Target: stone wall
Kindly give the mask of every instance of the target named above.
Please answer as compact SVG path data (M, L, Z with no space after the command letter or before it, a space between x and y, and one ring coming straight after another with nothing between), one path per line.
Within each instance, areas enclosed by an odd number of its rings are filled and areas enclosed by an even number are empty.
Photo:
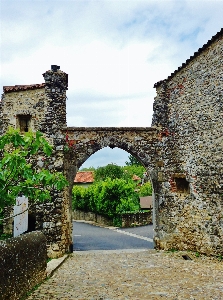
M152 210L147 212L129 213L125 213L121 215L122 225L122 227L131 227L140 226L149 225L153 224L152 219Z
M47 256L46 239L43 233L39 232L34 232L25 234L18 237L5 240L0 242L0 299L4 300L8 299L13 300L18 300L23 296L35 286L43 281L46 275L45 271L47 266Z
M152 224L152 213L151 211L149 212L127 213L122 214L118 217L120 217L120 221L121 227L127 227L140 226L145 225ZM90 221L107 226L114 226L113 221L112 219L102 215L90 212L86 212L78 210L74 210L73 213L73 219L76 220L81 220Z
M72 216L73 214L73 220L81 220L93 222L107 226L113 226L113 221L112 219L102 215L91 212L86 212L79 210L74 210Z
M46 96L45 91L45 84L38 84L36 85L30 85L28 89L27 86L18 86L14 89L10 89L10 87L4 87L4 94L2 95L0 111L1 120L0 127L0 135L2 135L8 128L10 126L14 128L19 128L19 116L31 116L29 126L31 130L35 131L40 130L40 124L43 122L48 105L49 100Z
M43 135L53 147L53 155L47 159L43 153L39 153L36 157L36 168L42 168L46 167L52 171L57 171L65 173L64 168L64 153L63 149L65 141L65 137L62 132L62 128L66 127L66 92L68 84L68 78L67 74L63 72L56 66L52 66L51 70L47 71L43 74L46 83L26 85L8 86L3 87L4 92L0 104L0 115L1 119L0 128L0 135L4 134L9 126L19 129L23 132L24 128L20 125L23 121L28 126L27 130L37 131L38 130L45 134ZM69 188L61 192L54 190L51 193L52 201L37 205L34 210L36 214L36 230L42 230L47 238L48 257L57 257L68 251L72 243L72 236Z
M153 125L161 129L159 146L161 162L158 166L159 172L153 179L155 194L155 217L156 221L155 234L156 247L162 249L169 249L174 248L183 250L187 249L210 254L223 254L223 157L222 153L223 141L222 129L223 125L223 68L223 29L217 35L176 71L170 75L167 79L156 84L157 94L154 103Z

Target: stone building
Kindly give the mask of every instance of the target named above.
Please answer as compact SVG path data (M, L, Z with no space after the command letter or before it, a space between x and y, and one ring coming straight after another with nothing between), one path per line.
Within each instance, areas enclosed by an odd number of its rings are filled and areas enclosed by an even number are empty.
M153 202L155 232L154 239L157 249L185 249L197 251L209 254L223 254L223 182L222 153L223 139L222 135L223 95L223 30L221 30L180 67L165 80L156 83L157 96L154 101L154 110L152 127L146 128L104 128L66 127L66 91L68 87L68 76L55 65L48 71L43 74L46 83L41 84L4 87L4 92L0 106L0 134L4 133L10 125L23 131L31 129L41 131L53 146L54 151L49 164L50 169L64 172L71 185L62 192L54 192L52 196L53 202L36 205L36 213L35 228L43 231L47 237L48 245L48 256L53 257L60 256L72 247L71 197L74 180L78 168L93 154L104 147L119 147L137 158L145 166L152 182L154 191ZM37 159L37 166L41 168L45 163L40 155Z
M6 86L2 87L4 92L0 104L0 134L3 134L9 126L20 129L21 133L30 130L43 132L45 137L53 147L54 151L52 156L48 162L48 169L64 172L64 154L63 149L65 141L61 128L66 127L66 91L68 87L68 75L60 70L58 66L53 65L51 69L43 74L46 83L27 85ZM32 209L30 216L33 220L34 224L36 230L41 230L46 234L48 245L48 255L52 257L58 256L67 251L72 243L71 234L71 213L69 213L70 205L68 202L70 198L66 196L67 191L62 192L54 191L52 194L52 201L44 204L37 205L34 210ZM43 155L36 156L36 163L39 168L45 167L45 161Z
M94 180L94 172L92 171L78 171L74 179L74 185L87 188L91 185L93 184Z
M156 214L155 243L158 249L188 249L210 254L223 254L223 130L223 29L210 40L165 80L157 82L155 86L157 93L154 103L154 111L152 125L160 128L160 138L159 147L162 160L160 167L160 177L155 185L156 201L155 200Z

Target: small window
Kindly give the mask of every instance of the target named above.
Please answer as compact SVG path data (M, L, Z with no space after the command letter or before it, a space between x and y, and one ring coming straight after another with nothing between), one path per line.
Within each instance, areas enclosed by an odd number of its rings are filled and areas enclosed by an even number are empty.
M18 122L19 128L21 132L28 132L30 129L31 115L20 115L16 116L18 117Z
M189 193L189 182L185 179L187 178L179 178L175 177L174 179L176 184L176 191L178 192L185 193Z

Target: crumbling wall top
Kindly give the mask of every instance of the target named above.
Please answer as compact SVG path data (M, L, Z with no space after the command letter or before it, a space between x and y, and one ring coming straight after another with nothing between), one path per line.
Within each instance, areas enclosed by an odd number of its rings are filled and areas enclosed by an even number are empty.
M3 89L4 93L13 92L29 90L40 89L45 87L45 83L40 83L42 84L37 84L23 85L7 86L3 86Z

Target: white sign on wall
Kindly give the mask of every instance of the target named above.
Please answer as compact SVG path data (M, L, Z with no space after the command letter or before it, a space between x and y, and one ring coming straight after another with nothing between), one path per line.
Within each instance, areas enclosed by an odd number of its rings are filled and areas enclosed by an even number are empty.
M24 196L20 197L17 197L16 201L16 205L14 207L14 235L13 235L14 237L18 236L24 232L27 231L28 227L28 198L27 198Z

